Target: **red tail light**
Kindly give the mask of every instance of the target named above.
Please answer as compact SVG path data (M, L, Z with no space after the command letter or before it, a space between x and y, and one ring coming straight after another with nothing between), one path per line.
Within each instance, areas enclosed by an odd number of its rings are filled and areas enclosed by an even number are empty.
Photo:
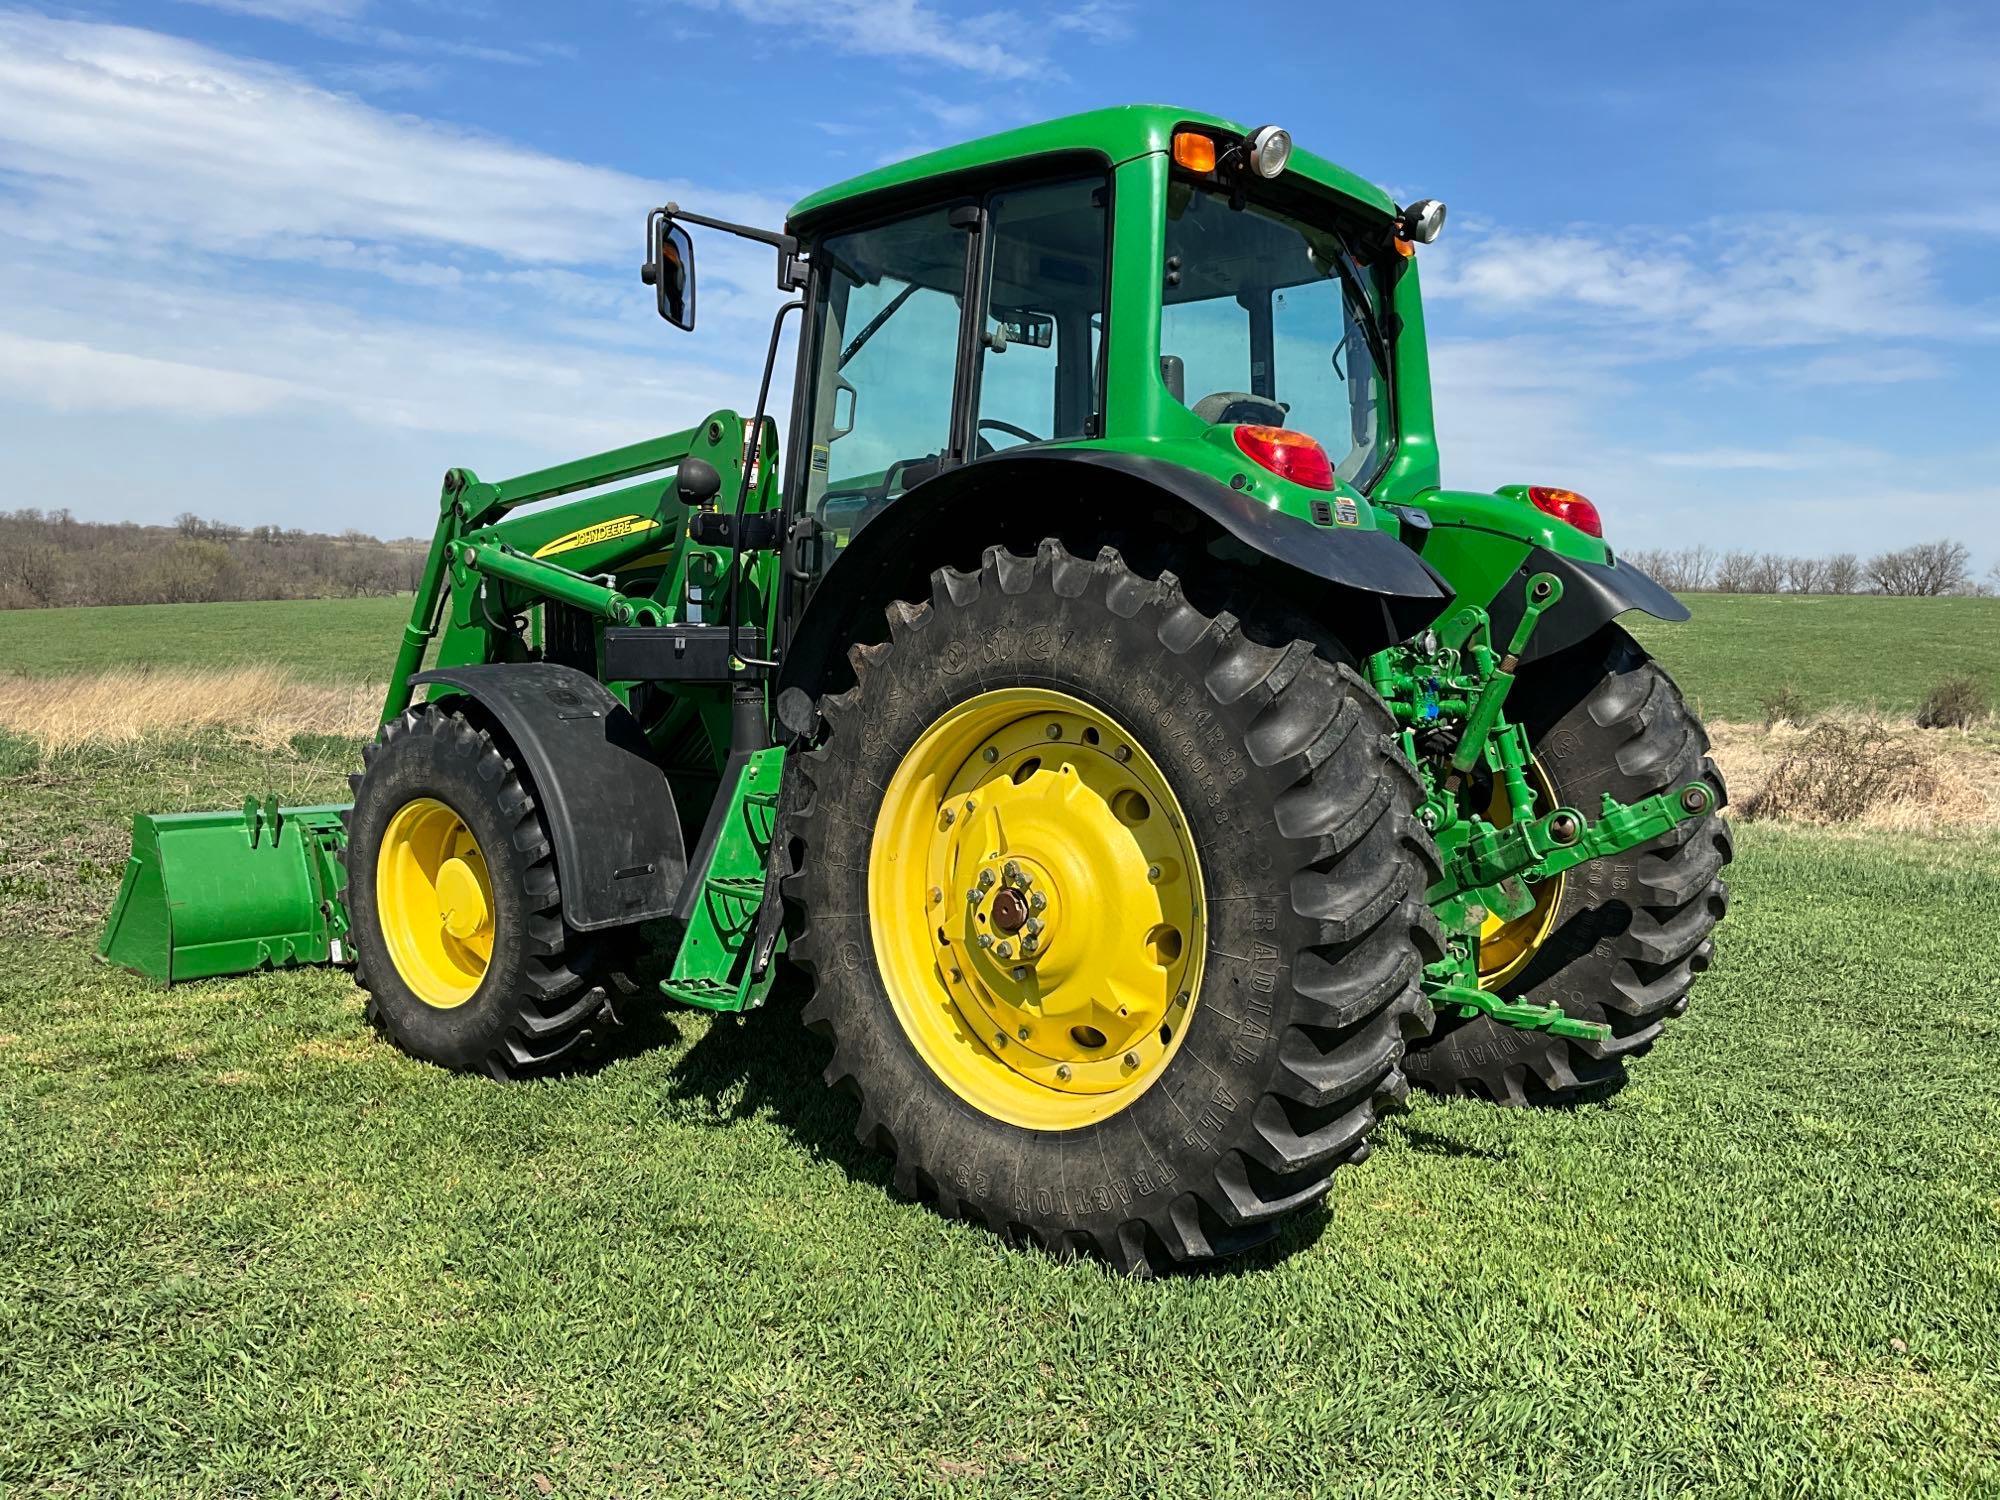
M1529 486L1527 493L1532 504L1540 510L1572 525L1592 536L1601 538L1603 534L1601 517L1595 505L1588 499L1569 490L1539 486Z
M1331 460L1320 443L1305 433L1283 428L1253 425L1237 425L1234 430L1235 441L1242 452L1258 465L1299 485L1321 490L1335 489L1335 477Z

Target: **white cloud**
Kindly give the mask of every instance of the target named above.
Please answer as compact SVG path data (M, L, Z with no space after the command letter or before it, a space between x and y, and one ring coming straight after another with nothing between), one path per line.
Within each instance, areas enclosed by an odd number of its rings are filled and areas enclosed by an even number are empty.
M1870 235L1801 219L1783 223L1701 225L1695 232L1574 230L1542 235L1494 232L1433 251L1437 273L1426 267L1426 292L1494 314L1547 313L1643 334L1662 354L1716 346L1777 347L1859 338L1961 337L1995 331L1989 321L1967 319L1945 306L1935 292L1929 251L1905 238Z
M782 28L795 35L821 41L849 54L949 66L995 78L1020 79L1058 77L1046 60L1046 48L1036 41L1037 28L1015 13L999 11L957 16L936 10L922 0L684 0L704 10L723 9L753 23Z
M232 370L94 348L84 343L29 338L0 331L0 391L58 412L162 411L197 417L240 416L266 411L296 393L290 382Z

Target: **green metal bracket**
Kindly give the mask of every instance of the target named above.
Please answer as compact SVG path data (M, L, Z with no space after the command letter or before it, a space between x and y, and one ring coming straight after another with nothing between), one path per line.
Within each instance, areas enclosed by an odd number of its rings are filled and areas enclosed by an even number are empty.
M769 878L785 752L782 746L753 752L727 794L731 801L706 870L690 870L686 878L701 885L669 976L659 983L663 995L682 1003L713 1011L740 1012L763 1004L775 976L775 965L757 965L754 951L760 911L767 900L776 900Z
M1463 1018L1482 1014L1516 1029L1538 1031L1582 1041L1605 1042L1613 1036L1609 1026L1572 1019L1557 1006L1510 1000L1461 982L1459 966L1450 961L1430 966L1425 970L1425 987L1434 1007L1454 1007Z

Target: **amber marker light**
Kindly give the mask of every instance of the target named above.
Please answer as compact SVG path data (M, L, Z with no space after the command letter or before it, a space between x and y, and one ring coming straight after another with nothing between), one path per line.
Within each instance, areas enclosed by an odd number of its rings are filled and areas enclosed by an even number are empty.
M1195 131L1181 131L1174 134L1172 140L1172 157L1176 164L1190 171L1205 173L1214 171L1217 161L1217 148L1213 138Z

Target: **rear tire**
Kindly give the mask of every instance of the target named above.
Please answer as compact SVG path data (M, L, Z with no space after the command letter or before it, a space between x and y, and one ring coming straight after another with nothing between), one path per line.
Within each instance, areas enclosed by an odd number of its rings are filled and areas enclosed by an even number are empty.
M609 993L592 972L604 949L564 927L554 856L545 821L522 775L491 732L434 703L411 709L383 727L365 752L365 773L351 778L355 801L347 816L346 895L356 955L356 983L368 993L367 1016L402 1051L447 1068L508 1081L570 1070L588 1060L619 1023ZM453 814L482 862L487 916L479 934L491 947L467 997L438 996L438 980L407 958L413 921L408 895L384 884L383 843L404 810L439 806ZM401 942L412 974L399 967L392 937Z
M1254 643L1231 615L1209 618L1187 604L1173 575L1139 578L1109 549L1087 562L1046 540L1031 559L989 547L979 572L936 571L929 603L891 606L889 642L851 652L859 685L820 704L828 735L822 747L794 758L787 895L796 920L791 952L815 983L805 1020L834 1045L825 1080L859 1098L858 1139L893 1158L898 1189L1017 1241L1104 1258L1135 1274L1239 1252L1272 1238L1281 1219L1322 1199L1336 1167L1365 1158L1374 1124L1407 1093L1398 1060L1432 1020L1418 980L1441 946L1423 892L1437 871L1430 840L1414 819L1417 779L1396 748L1389 713L1353 670L1328 663L1303 641L1278 649ZM1030 1065L1011 1035L959 1026L965 1059L944 1062L908 1010L906 975L924 970L916 1001L937 1010L959 1004L943 966L984 962L968 945L910 962L880 946L898 919L881 905L870 865L895 817L898 777L936 728L983 699L1044 693L1087 706L1104 740L1055 735L1048 757L1106 751L1118 729L1159 776L1200 871L1201 968L1175 1049L1147 1059L1145 1078L1078 1115L1029 1091L1028 1118L1048 1104L1062 1123L1035 1129L1003 1116L958 1069ZM979 902L979 889L923 892L936 905L940 944ZM1104 924L1127 894L1111 885L1090 918ZM952 791L920 823L951 827ZM1064 908L1059 881L1050 892L1051 922ZM1013 784L1049 773L1025 761ZM965 753L966 774L980 776L978 750Z
M1693 983L1712 961L1714 930L1726 912L1728 893L1720 874L1732 855L1730 829L1718 812L1727 799L1723 779L1707 755L1708 737L1672 679L1624 632L1615 628L1524 671L1509 705L1558 801L1594 816L1606 792L1627 803L1703 778L1714 788L1714 810L1620 856L1590 862L1569 871L1547 936L1520 972L1497 988L1505 996L1558 1006L1572 1017L1610 1025L1615 1035L1606 1043L1587 1043L1516 1029L1483 1017L1441 1016L1435 1033L1411 1051L1406 1067L1412 1082L1439 1094L1483 1097L1504 1105L1569 1104L1607 1096L1625 1085L1627 1062L1651 1050L1669 1020L1685 1013Z

